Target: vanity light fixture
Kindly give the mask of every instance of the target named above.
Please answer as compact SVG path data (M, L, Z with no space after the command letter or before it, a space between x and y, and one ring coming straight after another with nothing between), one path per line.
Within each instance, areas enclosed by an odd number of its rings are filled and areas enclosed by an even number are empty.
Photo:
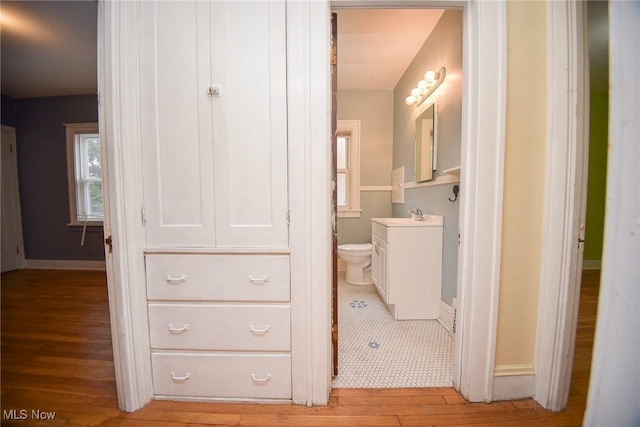
M425 73L424 80L419 81L416 88L412 89L411 94L405 101L407 105L416 105L416 107L422 104L439 86L444 80L446 73L445 67L442 67L437 73L430 70Z

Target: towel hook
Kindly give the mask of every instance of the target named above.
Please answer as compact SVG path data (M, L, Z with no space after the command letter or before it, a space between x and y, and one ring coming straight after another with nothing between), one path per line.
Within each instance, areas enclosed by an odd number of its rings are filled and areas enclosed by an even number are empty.
M455 197L454 199L449 198L449 201L454 202L458 199L459 190L459 186L458 185L454 185L452 188L453 193Z

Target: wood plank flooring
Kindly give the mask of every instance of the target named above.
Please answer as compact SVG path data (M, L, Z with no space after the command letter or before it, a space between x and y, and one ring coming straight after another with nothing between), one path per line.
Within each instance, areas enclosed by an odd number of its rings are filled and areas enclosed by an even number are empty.
M584 272L571 391L568 408L558 414L546 411L531 399L487 404L466 402L455 390L448 388L410 389L334 389L328 406L310 407L291 405L272 405L154 401L135 413L125 413L118 409L111 342L105 274L101 272L24 270L2 274L1 286L1 426L49 426L58 425L159 427L217 425L242 426L406 426L581 426L588 387L599 284L599 271Z

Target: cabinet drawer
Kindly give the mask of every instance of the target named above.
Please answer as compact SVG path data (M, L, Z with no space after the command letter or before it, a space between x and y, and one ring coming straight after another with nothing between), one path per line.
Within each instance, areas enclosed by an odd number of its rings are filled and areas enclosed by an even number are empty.
M168 396L181 396L223 398L260 398L291 399L291 355L281 354L272 355L252 354L199 354L177 353L152 353L152 362L154 394Z
M381 240L388 241L387 232L387 227L378 223L374 222L372 222L372 234L377 235Z
M161 349L226 350L290 351L290 305L238 305L208 304L204 305L188 304L170 304L152 303L148 305L150 326L150 339L152 348Z
M290 301L289 255L197 255L188 254L184 255L146 255L147 281L147 294L149 300L269 301Z

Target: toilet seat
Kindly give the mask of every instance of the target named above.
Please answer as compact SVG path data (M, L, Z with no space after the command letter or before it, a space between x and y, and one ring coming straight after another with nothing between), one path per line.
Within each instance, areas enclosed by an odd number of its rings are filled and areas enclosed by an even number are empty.
M372 248L372 244L370 243L367 243L363 244L347 244L339 245L338 248L339 252L341 250L351 253L364 252L370 252Z

